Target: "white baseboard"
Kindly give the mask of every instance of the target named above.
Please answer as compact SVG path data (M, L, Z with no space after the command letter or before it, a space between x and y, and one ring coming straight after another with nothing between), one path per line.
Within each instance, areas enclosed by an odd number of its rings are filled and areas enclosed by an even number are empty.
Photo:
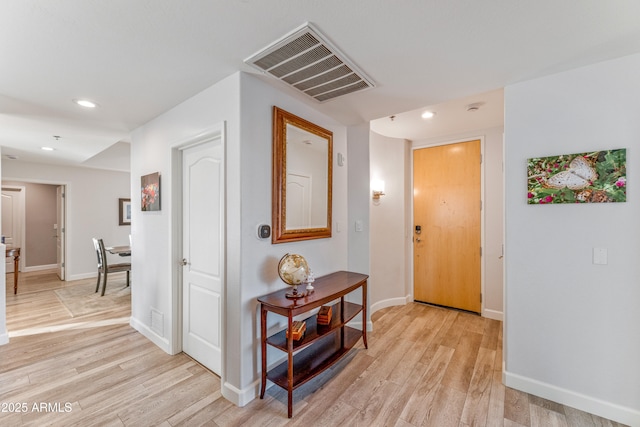
M9 336L7 332L5 331L4 333L0 334L0 345L4 345L9 343Z
M25 267L20 271L23 272L30 272L48 270L56 269L58 268L57 264L50 264L52 265L47 265L33 266Z
M222 388L222 395L228 400L237 406L242 407L244 406L253 400L259 397L259 393L261 382L261 378L260 380L255 381L243 390L239 389L225 381Z
M625 407L566 389L515 374L503 371L503 378L506 386L522 391L596 415L621 423L632 426L640 426L640 411L632 408Z
M411 301L411 296L401 297L388 299L380 301L375 303L370 306L370 315L380 310L385 308L394 306L405 305Z
M158 335L146 325L139 320L131 316L130 326L135 329L152 342L168 354L172 355L172 353L169 341L165 338L161 337Z
M97 271L95 272L89 273L85 273L73 275L67 275L64 281L82 280L82 279L95 278L97 277Z
M482 313L482 316L486 318L492 319L494 320L503 321L503 312L489 309L484 309Z

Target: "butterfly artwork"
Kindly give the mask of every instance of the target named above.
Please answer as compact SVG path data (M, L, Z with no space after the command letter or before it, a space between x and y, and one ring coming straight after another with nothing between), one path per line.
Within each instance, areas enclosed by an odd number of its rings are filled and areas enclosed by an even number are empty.
M627 189L626 168L626 149L613 149L596 151L585 153L567 154L545 157L528 158L527 163L527 204L591 203L625 202Z
M581 190L592 185L598 176L595 170L590 163L585 157L579 156L573 159L569 165L569 169L556 174L547 179L545 185L550 188L559 189L567 188L571 190Z

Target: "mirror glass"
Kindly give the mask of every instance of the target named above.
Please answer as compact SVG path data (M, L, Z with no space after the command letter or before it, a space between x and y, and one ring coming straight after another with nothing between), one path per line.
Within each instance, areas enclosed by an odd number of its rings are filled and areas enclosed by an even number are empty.
M273 174L273 243L331 237L332 136L332 132L274 106Z

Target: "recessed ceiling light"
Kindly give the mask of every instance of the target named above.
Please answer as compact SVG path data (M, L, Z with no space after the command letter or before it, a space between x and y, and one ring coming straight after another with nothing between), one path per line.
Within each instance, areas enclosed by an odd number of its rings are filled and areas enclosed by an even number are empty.
M421 117L424 119L429 119L435 116L435 112L427 111L426 111L422 113Z
M41 147L41 150L48 151L54 151L54 148L48 147Z
M74 99L73 101L77 104L83 107L88 108L96 108L98 104L97 104L94 102L84 99Z

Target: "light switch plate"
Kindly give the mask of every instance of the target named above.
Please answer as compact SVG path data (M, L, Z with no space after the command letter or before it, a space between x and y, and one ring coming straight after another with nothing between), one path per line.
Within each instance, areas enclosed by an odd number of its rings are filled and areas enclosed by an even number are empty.
M604 265L608 264L608 256L607 249L605 248L593 248L593 264L600 265Z

